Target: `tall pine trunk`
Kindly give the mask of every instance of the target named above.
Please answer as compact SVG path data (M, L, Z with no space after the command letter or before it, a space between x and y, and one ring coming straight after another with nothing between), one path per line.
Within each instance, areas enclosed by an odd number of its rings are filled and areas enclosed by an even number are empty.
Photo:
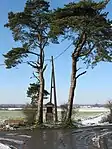
M42 124L43 122L43 102L44 88L44 78L43 74L44 60L44 52L42 48L40 48L40 64L39 75L40 87L39 94L38 107L38 111L37 116L38 114L37 120L38 124Z
M72 112L73 107L74 93L76 88L77 74L77 66L78 58L80 57L80 53L86 41L86 36L85 31L83 32L82 33L79 39L79 42L74 50L74 52L72 54L72 68L71 81L69 93L68 104L68 108L67 112L66 123L67 125L71 124L72 120L71 122Z
M38 114L37 112L38 116L38 124L42 124L43 122L43 99L44 85L44 80L43 73L41 70L39 74L40 80L40 88L39 95L38 108Z
M68 106L67 114L66 121L67 124L70 124L71 122L72 113L73 105L74 94L76 86L76 74L77 70L76 65L77 65L77 61L74 57L73 55L72 57L72 70L71 79L71 83L69 93Z

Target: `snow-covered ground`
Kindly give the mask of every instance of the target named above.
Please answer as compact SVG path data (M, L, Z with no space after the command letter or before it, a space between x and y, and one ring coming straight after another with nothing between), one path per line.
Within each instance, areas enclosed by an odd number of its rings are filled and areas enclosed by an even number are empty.
M1 143L0 144L0 149L12 149L10 147Z
M81 112L109 112L109 109L108 109L104 107L89 107L91 108L86 107L82 107L81 109L80 107L78 111Z
M101 123L101 121L105 116L106 118L109 113L107 111L107 113L99 115L100 116L97 116L83 120L82 119L82 124L87 126L90 125L101 125L106 123Z

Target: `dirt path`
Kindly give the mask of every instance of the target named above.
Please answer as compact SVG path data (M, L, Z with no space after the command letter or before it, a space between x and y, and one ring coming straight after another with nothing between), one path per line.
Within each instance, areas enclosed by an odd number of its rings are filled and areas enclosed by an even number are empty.
M92 138L94 138L96 136L102 135L103 133L112 131L112 125L111 127L107 127L107 126L103 128L99 127L94 127L81 129L77 131L71 130L40 130L28 131L4 132L0 132L0 142L17 148L18 149L97 149L97 146L96 148L98 142L95 142L93 146L93 143ZM108 147L108 149L112 149L112 141L111 134L107 141Z

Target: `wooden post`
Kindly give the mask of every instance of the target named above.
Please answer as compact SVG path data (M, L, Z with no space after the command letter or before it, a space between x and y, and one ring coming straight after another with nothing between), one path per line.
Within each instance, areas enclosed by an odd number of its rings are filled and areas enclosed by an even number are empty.
M51 75L51 83L50 96L50 103L52 103L52 90L53 86L52 81L52 72Z
M54 95L54 101L55 115L55 122L59 121L58 120L57 109L57 105L56 92L55 78L54 66L53 57L52 55L51 57L52 67L51 80L51 87L50 98L50 102L52 102L52 88L54 92L53 91Z

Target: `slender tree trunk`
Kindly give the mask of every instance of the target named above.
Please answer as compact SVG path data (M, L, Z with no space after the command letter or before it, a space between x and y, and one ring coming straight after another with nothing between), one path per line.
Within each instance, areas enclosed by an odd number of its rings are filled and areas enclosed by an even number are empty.
M72 57L72 70L71 79L71 83L69 93L68 106L67 115L66 119L66 123L69 124L71 123L72 112L73 104L74 94L76 86L76 74L77 70L76 65L77 65L77 61L74 57L73 55Z
M42 124L43 122L43 98L44 86L44 82L43 73L41 70L39 74L40 80L40 88L39 95L38 108L38 124Z
M40 66L39 73L40 87L39 95L38 108L38 114L37 112L38 116L37 119L38 124L42 124L43 122L43 101L44 87L44 78L43 74L44 70L43 72L44 62L44 52L42 48L40 48Z
M71 83L69 92L68 105L67 115L66 119L66 123L68 126L71 122L72 112L73 106L74 94L76 87L77 75L76 77L77 73L77 66L78 58L80 57L80 53L86 41L86 37L85 30L80 37L79 42L74 50L74 52L72 54L72 70L71 79Z

